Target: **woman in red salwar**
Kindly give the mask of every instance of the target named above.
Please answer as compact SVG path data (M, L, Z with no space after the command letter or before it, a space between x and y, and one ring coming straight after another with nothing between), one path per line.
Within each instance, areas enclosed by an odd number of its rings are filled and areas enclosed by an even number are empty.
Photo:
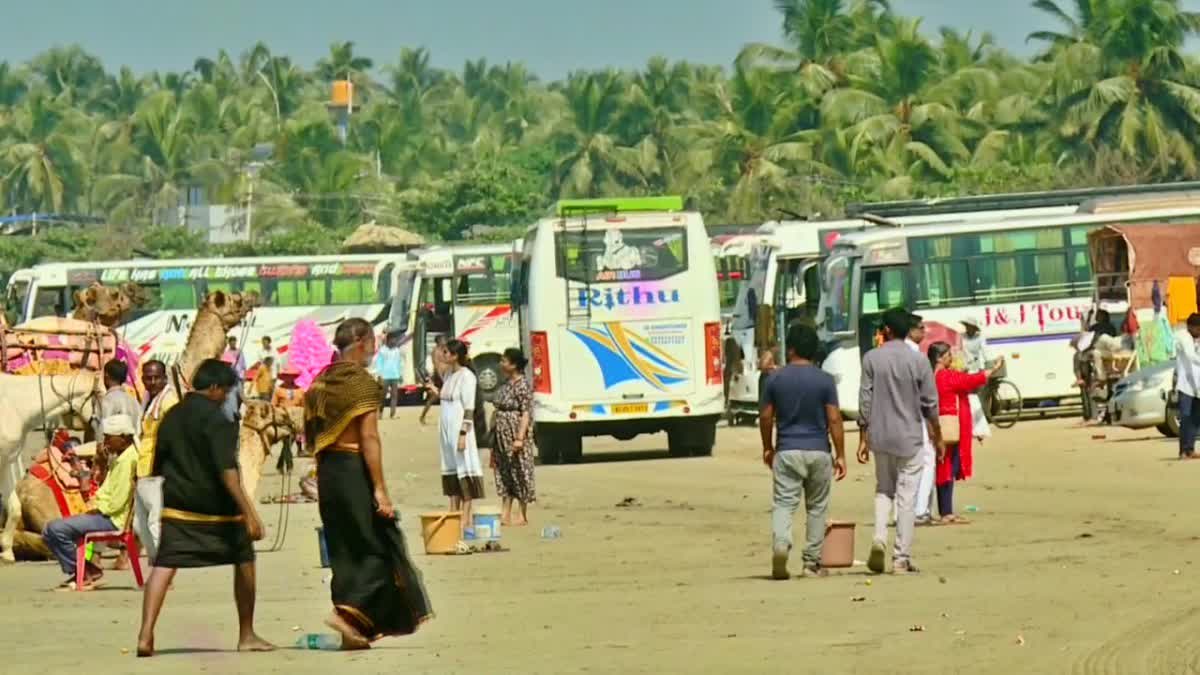
M955 443L946 443L945 451L937 463L935 478L938 507L942 524L967 524L968 520L954 513L953 502L954 485L956 481L969 479L972 474L973 464L972 448L973 442L973 421L968 396L985 386L990 378L1000 367L1003 361L996 363L990 370L969 374L951 368L952 357L950 344L943 342L935 342L928 348L928 356L933 367L939 402L939 417L952 416L958 419L959 440Z

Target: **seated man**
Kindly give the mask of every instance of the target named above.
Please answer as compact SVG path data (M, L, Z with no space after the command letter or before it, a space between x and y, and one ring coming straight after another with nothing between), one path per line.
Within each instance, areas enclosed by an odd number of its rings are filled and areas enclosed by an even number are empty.
M86 513L52 521L46 527L43 533L46 545L58 560L67 579L58 587L62 590L75 590L76 562L76 550L79 542L87 533L119 531L124 529L131 513L135 471L138 459L138 452L133 440L135 432L134 420L126 414L107 416L100 424L106 450L117 458L110 461L105 481L97 492ZM98 566L88 562L83 590L91 590L99 585L103 573Z

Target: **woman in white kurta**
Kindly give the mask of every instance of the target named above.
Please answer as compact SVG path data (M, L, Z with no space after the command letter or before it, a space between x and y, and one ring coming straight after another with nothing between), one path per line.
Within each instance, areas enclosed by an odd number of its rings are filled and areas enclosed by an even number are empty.
M440 391L440 444L443 493L450 498L450 510L461 512L464 538L472 522L472 501L483 497L483 471L474 429L475 409L484 402L477 400L477 378L468 366L467 345L459 340L451 340L446 345L449 368Z

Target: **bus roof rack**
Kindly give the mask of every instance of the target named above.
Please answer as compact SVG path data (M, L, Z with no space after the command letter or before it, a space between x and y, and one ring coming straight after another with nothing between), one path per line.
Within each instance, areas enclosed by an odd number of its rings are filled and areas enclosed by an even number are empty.
M1040 208L1079 205L1092 200L1137 195L1147 195L1200 190L1200 180L1170 183L1073 189L1050 191L996 194L961 197L937 198L869 203L854 203L846 206L847 217L857 217L868 214L884 218L1012 209Z
M582 199L560 200L556 206L556 215L561 216L630 212L667 212L683 210L683 199L679 196Z

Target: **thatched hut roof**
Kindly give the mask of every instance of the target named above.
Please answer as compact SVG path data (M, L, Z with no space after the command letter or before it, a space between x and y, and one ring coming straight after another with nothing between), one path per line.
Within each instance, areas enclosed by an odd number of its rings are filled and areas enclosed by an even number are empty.
M372 222L360 226L343 242L342 249L349 253L368 252L401 251L425 245L425 239L420 235L398 227L379 225Z

